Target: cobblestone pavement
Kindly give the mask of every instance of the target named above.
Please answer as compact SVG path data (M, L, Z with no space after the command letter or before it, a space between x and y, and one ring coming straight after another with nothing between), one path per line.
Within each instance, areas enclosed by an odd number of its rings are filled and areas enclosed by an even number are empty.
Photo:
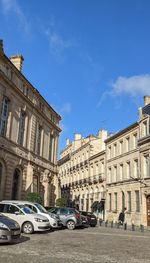
M134 263L150 263L150 233L146 232L145 233L128 231L120 229L115 229L100 227L92 228L79 229L71 231L67 230L61 230L52 232L29 235L23 235L21 241L21 242L10 245L0 245L0 263L65 263L93 263L97 262L108 263L112 262L127 263L129 262Z

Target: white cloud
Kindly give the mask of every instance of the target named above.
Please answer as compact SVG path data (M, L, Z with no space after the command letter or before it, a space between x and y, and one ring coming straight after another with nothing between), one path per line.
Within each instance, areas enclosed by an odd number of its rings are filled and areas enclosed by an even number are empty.
M134 103L136 103L136 98L140 96L149 95L150 95L150 75L148 74L144 74L146 75L137 75L129 77L123 77L121 76L116 79L116 81L111 82L110 85L111 89L110 89L102 94L100 99L97 105L98 108L108 96L110 96L115 97L120 95L125 94L131 97L134 99Z
M50 28L46 30L45 33L47 36L48 40L51 53L54 55L60 56L63 52L69 48L70 48L74 45L73 44L70 40L66 40L59 34Z
M129 77L118 77L116 81L111 83L112 89L111 94L114 95L119 95L123 93L125 93L131 96L147 95L150 94L150 75L148 74L146 75L140 75Z
M4 14L8 16L9 15L14 14L17 18L19 21L19 27L20 25L22 29L23 28L26 33L29 33L30 29L30 26L28 21L23 12L21 8L16 0L1 0L2 7Z
M69 114L71 111L71 103L65 103L60 110L60 112L64 114L65 113Z

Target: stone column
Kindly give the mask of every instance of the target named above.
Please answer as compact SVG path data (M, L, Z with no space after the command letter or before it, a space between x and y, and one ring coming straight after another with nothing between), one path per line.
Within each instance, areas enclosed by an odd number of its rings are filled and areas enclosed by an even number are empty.
M51 188L50 183L52 178L51 173L50 171L46 169L43 174L43 177L42 184L44 187L44 206L50 206L50 198Z

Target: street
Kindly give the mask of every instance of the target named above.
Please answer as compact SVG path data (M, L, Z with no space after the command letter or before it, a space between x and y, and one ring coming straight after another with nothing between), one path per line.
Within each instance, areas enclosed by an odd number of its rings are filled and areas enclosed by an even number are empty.
M61 263L68 262L66 263L85 262L90 263L99 262L106 263L113 262L125 263L129 262L136 263L145 263L150 262L150 251L149 247L150 237L150 233L148 232L143 233L139 232L125 231L122 229L114 229L101 227L92 228L78 229L72 231L66 230L62 230L46 233L41 233L30 235L22 235L21 242L15 244L9 245L0 245L0 263Z

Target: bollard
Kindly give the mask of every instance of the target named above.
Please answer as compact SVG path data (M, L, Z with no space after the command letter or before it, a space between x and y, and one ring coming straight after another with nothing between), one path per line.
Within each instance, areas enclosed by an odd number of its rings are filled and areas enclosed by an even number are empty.
M124 226L124 230L127 230L127 223L125 223Z
M113 221L111 221L111 228L113 228Z
M135 231L135 226L136 225L132 224L132 231Z
M144 225L141 224L140 227L140 231L143 232L144 232Z
M108 220L106 220L105 223L105 227L109 226L108 225Z
M119 221L117 224L117 229L119 229L120 225Z
M99 225L102 226L102 224L103 220L101 219L99 219Z

